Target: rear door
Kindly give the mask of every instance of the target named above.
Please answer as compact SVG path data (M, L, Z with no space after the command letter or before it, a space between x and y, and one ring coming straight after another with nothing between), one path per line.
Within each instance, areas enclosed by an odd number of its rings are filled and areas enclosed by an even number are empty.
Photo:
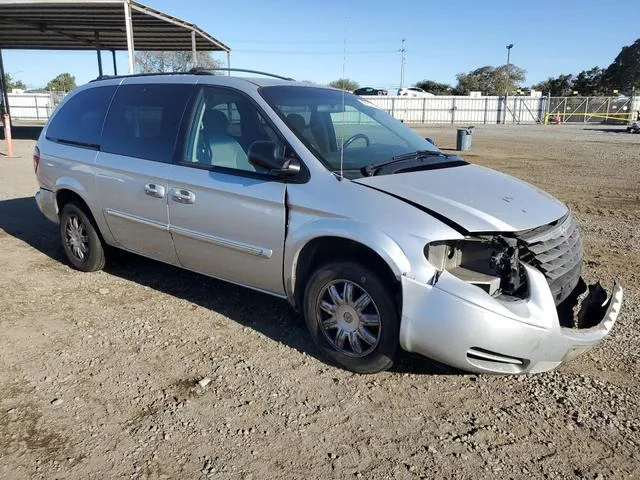
M148 83L149 78L131 79L133 83L121 85L116 93L106 118L100 151L96 161L96 187L101 203L102 211L112 235L121 247L155 259L170 263L178 263L168 225L167 197L168 191L168 176L174 154L181 120L194 87L189 84L167 83Z
M285 184L271 174L257 171L248 161L247 151L255 140L275 140L276 135L251 100L235 90L211 87L200 87L185 133L185 145L170 173L168 197L170 228L180 263L190 269L233 282L278 294L284 294L282 273L285 227Z

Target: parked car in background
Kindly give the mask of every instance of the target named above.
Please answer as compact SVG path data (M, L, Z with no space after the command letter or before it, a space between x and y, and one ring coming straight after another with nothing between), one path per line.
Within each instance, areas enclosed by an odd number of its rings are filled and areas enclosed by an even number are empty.
M544 192L517 179L447 154L381 109L347 92L300 83L284 78L243 78L200 73L106 77L74 90L63 101L41 133L32 157L39 187L35 200L44 215L59 226L59 235L69 264L88 273L102 268L112 246L286 299L304 316L312 340L330 361L354 372L371 373L390 368L399 347L464 370L493 373L532 373L550 370L597 345L611 331L621 307L623 289L616 283L610 295L597 283L588 287L582 277L582 242L578 228L567 206Z
M373 95L371 96L378 95L388 95L388 91L383 89L378 89L370 87L361 87L363 88L356 89L353 93L356 95L362 96Z
M398 90L397 94L398 96L417 97L435 97L432 93L427 92L422 89L418 87L409 87L407 88L402 88Z

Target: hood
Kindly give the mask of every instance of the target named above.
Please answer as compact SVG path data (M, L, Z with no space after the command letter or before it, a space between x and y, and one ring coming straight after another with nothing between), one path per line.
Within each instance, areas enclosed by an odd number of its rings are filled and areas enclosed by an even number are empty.
M527 230L553 222L567 213L567 207L551 196L530 184L490 169L474 165L465 165L456 167L359 178L353 181L387 193L418 205L456 224L468 232L506 232Z

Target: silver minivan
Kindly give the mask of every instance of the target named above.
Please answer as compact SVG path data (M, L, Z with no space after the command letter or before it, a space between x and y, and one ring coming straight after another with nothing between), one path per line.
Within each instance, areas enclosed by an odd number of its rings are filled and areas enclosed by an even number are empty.
M69 93L43 130L34 152L34 165L40 188L35 197L43 215L60 225L61 240L70 264L80 271L95 271L103 268L108 245L287 299L304 316L313 341L330 362L355 372L370 373L390 368L399 347L461 369L477 372L519 373L548 371L599 343L610 332L622 305L622 288L616 283L609 295L599 284L587 286L581 277L582 245L579 230L565 205L531 185L445 153L381 109L350 93L296 82L280 77L244 78L201 71L184 74L138 75L100 79Z

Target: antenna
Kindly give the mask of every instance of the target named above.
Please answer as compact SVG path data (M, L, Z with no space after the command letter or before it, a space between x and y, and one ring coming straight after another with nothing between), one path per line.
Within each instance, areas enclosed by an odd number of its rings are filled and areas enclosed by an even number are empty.
M402 41L401 48L399 51L401 54L401 60L400 81L400 89L402 89L404 84L404 78L405 58L405 54L406 50L405 45L405 38L403 38Z
M345 115L345 90L346 70L346 27L346 16L344 20L343 52L342 79L343 79L342 92L342 114ZM340 180L343 180L344 143L344 124L341 130L341 137L340 160Z

